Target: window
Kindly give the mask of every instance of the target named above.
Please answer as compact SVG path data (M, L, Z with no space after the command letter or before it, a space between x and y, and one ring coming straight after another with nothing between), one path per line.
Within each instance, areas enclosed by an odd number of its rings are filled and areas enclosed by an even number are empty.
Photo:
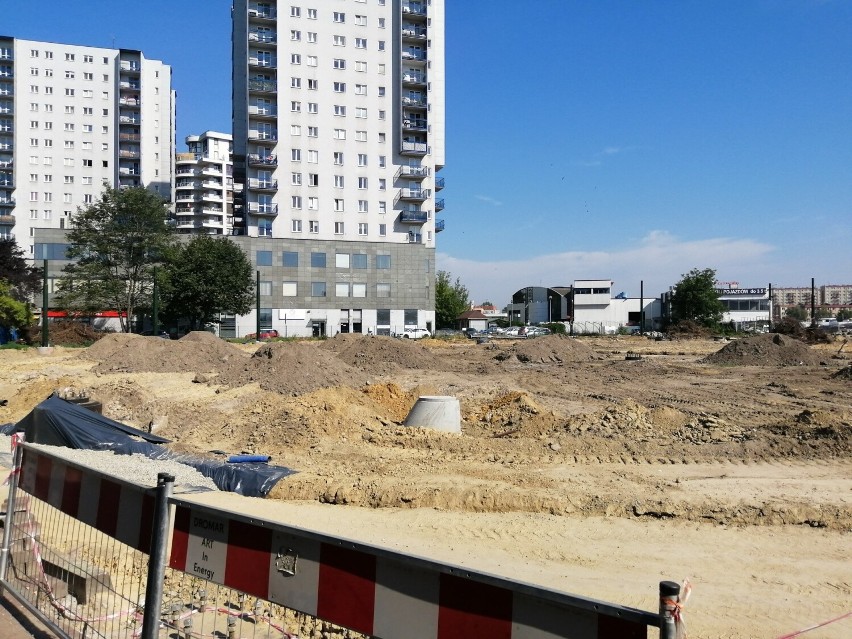
M316 43L317 41L317 33L315 32L307 32L307 41L310 43Z
M298 162L302 161L301 160L301 150L299 149L293 148L295 149L291 149L291 161Z
M83 62L86 63L93 63L93 56L89 55L84 55L83 58Z
M378 156L378 164L380 168L385 168L386 166L386 157L387 156L382 155Z
M385 255L381 255L376 255L375 262L375 267L378 271L378 269L391 269L391 257L389 254Z
M293 219L291 223L291 231L295 233L301 233L302 231L302 221L298 219Z
M310 19L317 19L317 9L315 8L310 8L308 9L307 10L307 18Z
M311 297L326 297L326 282L311 282Z
M378 40L378 50L380 51L384 51L386 46L384 40L380 40L379 42Z
M381 120L385 120L386 118L386 111L384 110L379 110L378 113L378 118Z
M340 140L345 140L346 138L346 130L344 129L336 128L338 129L334 129L334 138Z
M314 126L308 126L307 129L307 133L308 137L318 137L318 127Z
M380 200L379 205L379 213L382 214L386 214L386 202Z
M366 298L366 283L352 283L352 297L359 298Z
M316 150L309 150L308 152L308 156L307 161L310 163L314 163L314 164L318 163L318 151Z
M335 257L335 264L336 268L341 269L349 269L350 265L350 255L347 253L337 253Z
M390 283L377 283L376 288L376 298L389 298L391 295L391 287Z
M282 255L282 265L285 267L298 267L299 261L299 256L298 252L284 251Z
M308 113L315 114L319 113L318 112L318 103L310 102L308 104Z
M39 128L39 124L38 120L32 120L34 121L30 121L30 129L37 129Z
M296 53L292 53L294 54L291 54L291 64L296 65L300 65L301 63L301 55Z
M291 184L295 186L301 185L302 183L302 174L297 172L293 172L292 174L291 172Z
M89 204L93 203L93 195L91 194L85 194L84 197L84 204Z
M92 81L93 79L93 74L91 73L84 73L84 80L87 80Z
M367 39L365 38L355 38L355 47L363 49L367 48Z
M319 233L319 221L314 220L310 220L312 221L309 221L309 232L312 233Z
M335 58L333 61L333 68L336 69L342 70L346 68L346 61L343 59L339 59Z
M359 223L358 226L358 232L359 236L364 236L368 235L368 224L366 223Z
M336 297L349 297L349 283L341 282L337 282L335 288L335 293Z
M92 167L93 165L93 161L90 159L83 159L82 162L82 166L87 167Z
M74 182L74 178L73 176L65 175L64 178L64 183L67 184L73 184ZM44 180L47 181L49 180Z
M70 193L64 193L63 196L63 203L69 204L72 203L72 194Z
M334 178L334 184L335 188L344 188L344 176L340 175L335 175Z
M272 266L272 251L264 250L258 250L256 253L256 262L257 266Z
M83 110L83 115L93 115L93 108L89 107L84 107Z
M43 200L46 204L52 202L52 193L48 192L44 192L43 196Z
M260 281L259 292L260 296L272 296L272 281Z
M291 30L290 35L291 42L292 41L300 41L301 39L301 32L298 30Z
M366 142L367 140L367 132L362 130L358 131L356 131L356 140L360 142Z
M313 56L309 55L308 57L307 55L306 62L307 66L317 67L318 65L318 61L317 56Z
M83 97L86 98L93 98L93 91L88 89L84 89L83 92Z
M65 123L64 128L64 130L70 132L74 131L75 125L72 123Z
M39 57L39 53L37 49L32 49L30 52L31 59L32 58L37 58Z
M362 119L367 118L367 109L362 107L356 107L355 116Z
M334 82L333 87L334 92L343 93L346 91L346 83L344 82Z
M70 97L75 95L75 90L72 88L66 88L65 91L65 95Z
M385 73L385 64L381 64L381 62L378 66L378 72L380 75L384 75Z
M83 178L82 176L82 184L85 185L92 185L92 177L88 176L84 176Z
M29 180L31 182L38 182L38 174L36 173L32 173L31 175L30 173Z
M295 6L291 6L291 10L290 13L291 17L300 17L301 13L300 11L300 7Z
M302 208L302 200L301 196L291 196L291 208L294 209L298 210Z
M344 161L344 154L341 152L334 152L333 159L335 165L343 165Z
M301 127L298 125L291 125L291 130L290 132L292 136L300 136L301 134Z
M334 208L335 212L344 212L344 200L341 198L335 198L334 201Z
M362 15L356 15L355 18L355 24L359 26L366 26L367 24L367 20L366 16Z
M379 236L384 237L386 236L386 224L379 224Z
M75 57L75 54L71 53L66 53L65 56L65 60L68 61L74 61Z
M380 86L379 88L378 86L378 96L380 97L384 97L386 94L386 89L384 86Z
M307 84L308 91L309 90L318 90L318 80L314 79L308 79Z
M385 28L385 18L379 18L378 20L378 24L379 28Z
M345 117L346 113L346 106L344 105L334 105L334 115L336 116Z
M301 110L301 103L298 101L291 101L291 112L300 112Z
M337 23L345 23L345 13L341 12L334 12L333 15L333 21Z
M344 233L344 222L335 222L334 225L334 233L337 235L343 235Z
M355 87L355 93L358 95L366 95L367 93L367 86L364 84L356 84Z
M318 186L319 179L318 178L318 174L313 173L309 173L308 176L308 186L314 187Z
M386 190L386 179L382 178L380 178L379 181L379 190Z
M359 177L358 180L358 189L363 190L368 188L368 178L366 177Z
M352 269L368 269L368 256L365 254L353 254L351 260L352 258Z
M346 42L345 36L339 35L334 35L333 38L333 44L336 46L345 46L345 42Z
M367 65L366 61L356 61L356 71L359 72L366 72L367 70Z
M295 77L291 77L291 88L297 89L301 88L301 78Z
M64 108L65 115L66 114L73 114L74 112L74 106L66 105Z
M297 296L298 288L297 282L282 282L282 296L287 297L293 297Z
M30 192L30 196L29 201L32 202L37 202L39 201L38 192Z
M318 198L316 197L309 197L308 200L308 209L311 210L318 210Z
M366 200L359 200L358 203L358 209L359 213L367 213L368 211L368 201Z
M323 252L311 252L311 268L326 268L326 254Z

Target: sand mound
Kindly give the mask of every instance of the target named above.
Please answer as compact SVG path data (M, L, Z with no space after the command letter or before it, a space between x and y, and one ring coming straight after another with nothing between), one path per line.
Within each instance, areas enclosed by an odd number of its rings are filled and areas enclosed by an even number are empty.
M852 363L843 368L838 371L832 375L832 378L837 379L843 379L852 380Z
M728 344L715 353L703 359L703 363L726 365L792 366L799 365L814 366L820 364L821 356L805 344L798 340L778 334L764 334L737 340Z
M369 371L374 374L385 374L392 373L400 368L417 369L441 369L440 359L435 356L418 341L380 336L366 336L359 334L339 334L333 338L325 341L320 348L337 354L340 360L351 366Z
M338 386L351 387L360 387L368 380L368 376L363 372L352 367L342 361L334 354L312 343L302 342L275 342L261 347L246 361L235 360L231 366L221 371L215 383L230 386L240 386L255 382L259 384L262 389L283 394L301 395L318 389Z
M588 346L574 339L560 335L549 335L521 341L514 344L508 349L494 357L499 361L508 361L514 359L524 363L556 363L586 361L595 359L595 354Z
M93 370L98 373L119 372L217 372L232 361L240 361L246 358L240 350L207 332L193 332L178 341L167 340L159 337L150 337L120 333L106 336L87 349L81 356L100 363Z

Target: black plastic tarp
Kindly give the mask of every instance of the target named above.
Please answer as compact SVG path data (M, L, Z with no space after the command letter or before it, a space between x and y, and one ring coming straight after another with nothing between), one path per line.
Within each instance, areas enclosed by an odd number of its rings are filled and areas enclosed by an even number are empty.
M122 424L52 394L15 425L15 432L24 431L26 442L60 446L78 449L108 450L118 454L141 454L156 460L168 459L191 466L203 475L211 479L219 489L247 496L265 497L279 480L296 472L290 469L261 463L228 464L224 461L176 453L157 444L168 443L167 439Z

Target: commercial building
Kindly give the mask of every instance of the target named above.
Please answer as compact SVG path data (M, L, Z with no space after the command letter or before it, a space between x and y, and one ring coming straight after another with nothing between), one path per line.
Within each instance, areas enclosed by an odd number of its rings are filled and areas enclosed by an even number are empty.
M0 35L0 237L14 237L26 255L37 260L55 256L36 254L33 238L35 229L66 229L77 208L95 202L104 185L149 187L170 202L173 191L175 96L171 88L171 68L160 61L146 59L139 50L111 49L17 39Z
M175 225L179 233L194 234L231 235L233 230L233 168L231 160L232 138L230 134L208 131L200 135L190 135L185 140L189 151L176 154L175 169Z
M444 222L435 217L443 209L441 169L444 165L444 0L340 0L334 3L306 0L300 3L248 0L235 0L233 8L233 135L235 194L233 232L261 273L261 327L292 335L328 335L344 332L395 333L414 326L434 330L435 242ZM223 333L245 334L242 326L254 327L257 317L245 317L223 324Z

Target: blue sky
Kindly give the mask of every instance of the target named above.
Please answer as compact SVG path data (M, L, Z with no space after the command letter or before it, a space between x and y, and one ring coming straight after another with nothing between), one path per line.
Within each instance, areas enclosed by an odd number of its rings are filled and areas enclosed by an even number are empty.
M447 230L438 236L437 266L462 280L476 302L506 303L514 290L527 285L565 285L582 278L612 278L615 290L638 296L642 280L646 297L658 295L692 268L716 268L718 279L748 286L809 286L813 276L818 284L852 282L852 2L841 0L594 1L554 0L447 0L447 145L443 217ZM23 38L142 49L147 56L172 64L178 99L178 149L186 135L209 129L230 131L230 1L194 0L118 3L113 0L40 1L36 13L29 2L9 2L3 13L0 33Z

